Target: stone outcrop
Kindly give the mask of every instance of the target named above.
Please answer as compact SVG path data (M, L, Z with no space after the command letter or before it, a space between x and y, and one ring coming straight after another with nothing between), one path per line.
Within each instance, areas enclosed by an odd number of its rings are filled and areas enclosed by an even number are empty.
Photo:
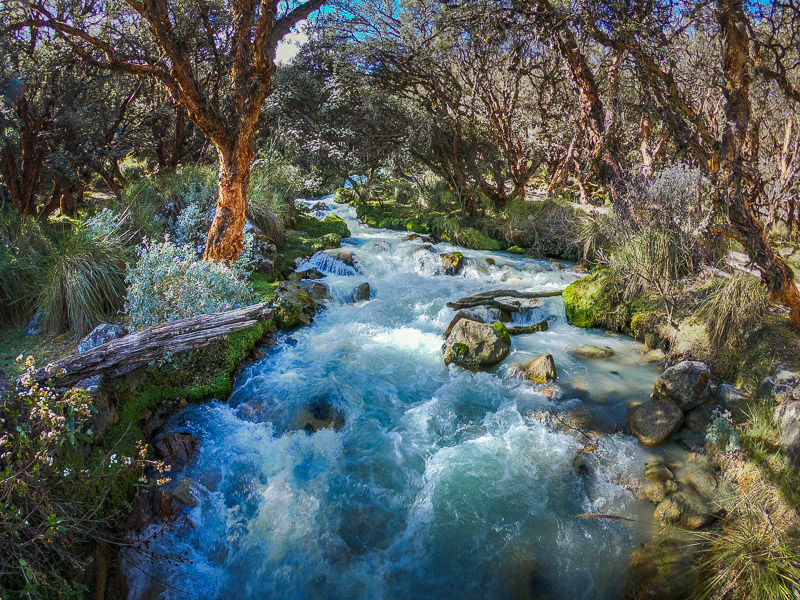
M281 329L287 330L311 324L316 313L317 306L315 300L305 288L296 281L284 281L279 285L274 305L274 314L276 322Z

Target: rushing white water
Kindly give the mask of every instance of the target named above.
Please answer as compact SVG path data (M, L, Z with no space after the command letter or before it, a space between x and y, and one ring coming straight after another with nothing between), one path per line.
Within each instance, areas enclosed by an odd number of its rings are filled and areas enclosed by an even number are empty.
M461 249L468 261L461 276L443 276L438 253L456 249L440 243L431 252L422 241L402 241L404 233L364 228L354 220L350 208L323 198L349 224L354 236L346 241L360 264L358 273L316 258L308 265L333 273L323 280L335 293L313 325L283 338L239 377L230 400L193 405L173 417L167 430L193 432L202 442L197 458L172 480L193 479L199 502L152 542L153 551L190 559L184 562L130 558L126 568L131 586L130 597L215 598L617 598L622 592L628 556L636 544L652 535L652 505L639 504L621 484L639 474L649 453L622 431L629 405L646 400L657 374L657 367L643 364L640 345L629 339L566 325L561 298L547 299L517 316L520 325L552 317L550 331L513 337L511 354L504 363L486 374L445 367L441 355L442 332L454 314L445 303L479 291L502 288L526 290L561 289L581 275L572 270L517 256ZM587 468L579 474L572 464L582 446L580 436L560 431L530 416L538 411L582 412L596 430L607 432L592 452L582 454ZM540 387L514 377L513 364L550 352L558 365L560 394L548 399ZM323 399L344 416L344 427L308 433L298 428L298 415ZM582 361L567 354L569 347L588 344L613 347L617 354L609 360ZM353 305L343 300L362 281L370 282L373 298ZM615 514L638 521L575 518L580 513Z

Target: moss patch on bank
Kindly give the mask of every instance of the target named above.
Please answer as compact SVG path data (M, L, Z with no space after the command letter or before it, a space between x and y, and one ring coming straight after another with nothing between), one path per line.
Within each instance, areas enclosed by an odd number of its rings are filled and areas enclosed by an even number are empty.
M603 269L568 286L562 296L568 322L576 326L602 328L627 334L654 348L661 348L671 353L676 360L698 360L708 364L717 380L730 382L740 387L754 389L760 380L772 373L777 365L783 365L792 370L800 371L800 338L787 315L779 307L769 312L753 331L747 332L734 342L721 345L713 343L708 333L711 325L710 318L697 311L707 290L713 288L708 282L689 282L686 290L676 295L671 322L664 303L654 296L647 295L627 300L622 295L623 283L612 269Z

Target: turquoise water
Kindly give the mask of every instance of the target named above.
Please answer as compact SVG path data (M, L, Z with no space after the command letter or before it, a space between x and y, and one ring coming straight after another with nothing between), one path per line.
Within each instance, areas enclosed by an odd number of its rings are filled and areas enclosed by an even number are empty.
M472 373L443 365L441 334L455 313L444 304L475 292L502 288L526 290L561 289L582 275L573 269L511 255L462 249L468 263L460 276L437 275L438 253L456 249L444 243L426 251L421 241L402 241L404 233L370 229L357 224L349 206L336 206L327 198L331 210L347 219L354 236L347 241L358 261L360 274L325 277L334 295L312 325L282 338L238 378L230 400L193 405L171 418L166 431L190 431L202 441L197 458L172 480L193 479L199 502L165 531L150 530L152 551L187 558L183 563L130 555L126 564L131 598L486 598L618 598L622 592L629 553L652 533L652 507L636 501L623 484L639 474L649 453L622 431L628 406L647 399L659 369L643 363L640 345L626 338L566 325L561 298L545 299L516 319L524 323L552 317L550 331L513 338L511 356L489 373ZM564 415L577 410L605 435L585 457L586 469L579 473L572 464L584 444L578 434L561 431L536 417L546 410ZM550 351L560 371L556 395L515 377L511 365ZM297 426L307 407L324 401L344 416L344 427L308 433ZM617 355L607 361L573 359L566 350L585 343L613 347ZM373 298L354 305L343 300L361 281L370 282ZM583 513L612 514L637 519L633 522L574 517Z

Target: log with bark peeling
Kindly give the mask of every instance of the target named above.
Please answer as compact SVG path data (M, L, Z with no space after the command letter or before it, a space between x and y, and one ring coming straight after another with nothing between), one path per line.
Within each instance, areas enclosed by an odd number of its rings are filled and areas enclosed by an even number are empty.
M230 311L201 315L159 325L126 335L81 354L77 354L61 359L38 370L34 376L38 383L51 379L60 387L68 387L84 379L95 375L112 372L124 367L137 367L177 354L204 347L230 333L253 326L271 318L272 312L266 302Z
M510 298L533 299L560 296L564 290L541 291L535 292L525 292L514 290L493 290L466 297L454 302L446 303L449 308L456 310L481 306L492 306L496 302L498 298Z

